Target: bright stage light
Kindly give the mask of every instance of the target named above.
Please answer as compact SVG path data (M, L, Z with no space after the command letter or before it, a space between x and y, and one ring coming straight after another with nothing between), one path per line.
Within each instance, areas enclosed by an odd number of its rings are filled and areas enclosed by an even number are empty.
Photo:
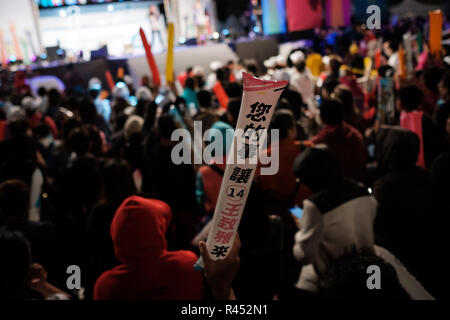
M114 6L111 4L110 3L107 7L107 11L110 12L114 11Z
M66 17L67 14L65 10L63 9L62 8L59 12L59 16L62 17Z
M213 34L213 38L216 39L220 38L218 37L220 36L218 32L214 32Z
M17 61L15 60L17 60L15 56L10 56L9 61L13 63Z
M224 36L228 36L230 33L231 32L227 29L224 29L222 32Z
M186 40L184 37L180 37L179 39L179 43L181 44L185 44Z

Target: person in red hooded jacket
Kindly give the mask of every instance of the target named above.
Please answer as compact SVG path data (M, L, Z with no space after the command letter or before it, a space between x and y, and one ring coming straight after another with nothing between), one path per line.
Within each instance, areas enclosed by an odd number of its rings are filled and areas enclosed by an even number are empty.
M202 273L194 271L193 266L197 260L197 256L189 251L167 251L167 242L165 238L165 234L172 218L172 213L170 207L162 201L151 199L147 199L137 196L131 196L125 200L118 209L111 224L110 230L116 257L122 264L105 272L97 279L94 289L94 300L196 300L202 298L203 290L203 278Z

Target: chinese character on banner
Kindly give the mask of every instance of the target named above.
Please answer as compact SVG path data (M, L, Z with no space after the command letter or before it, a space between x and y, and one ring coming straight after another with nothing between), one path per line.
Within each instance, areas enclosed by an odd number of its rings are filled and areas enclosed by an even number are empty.
M238 151L238 153L242 160L252 158L256 155L257 149L257 145L252 144L248 143L244 143Z
M218 226L220 228L226 230L233 230L233 229L235 225L239 220L240 219L227 217L226 216L222 216L219 221Z
M233 214L240 211L239 210L242 205L243 204L237 204L227 203L227 207L222 211L222 214L228 216L232 217L236 217L239 215L237 214Z
M226 244L230 242L231 242L231 238L233 234L233 232L226 232L218 230L214 238L214 240L218 243L222 244Z
M250 177L253 170L254 169L244 169L237 167L235 169L234 167L232 174L230 178L231 181L235 181L237 183L247 183Z
M228 249L229 249L229 246L220 246L214 245L214 247L212 251L211 250L211 254L216 256L216 258L223 257L225 257L226 254Z
M263 103L256 102L249 107L251 107L251 111L246 117L251 120L257 122L265 121L266 119L265 114L269 113L272 106L271 105L267 105Z
M258 125L257 127L252 123L249 124L248 123L244 129L243 137L247 139L250 139L254 134L256 135L256 139L259 140L260 135L260 131L265 129L266 128L261 125Z

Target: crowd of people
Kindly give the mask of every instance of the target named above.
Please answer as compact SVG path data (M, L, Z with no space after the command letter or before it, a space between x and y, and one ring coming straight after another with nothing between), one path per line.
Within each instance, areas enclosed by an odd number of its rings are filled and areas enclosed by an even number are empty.
M417 37L412 41L411 66L403 68L403 35L409 32L413 37L426 30L425 20L404 20L375 32L355 27L336 30L327 28L317 29L312 48L293 49L290 53L269 59L261 67L254 61L212 62L210 74L198 66L192 66L167 86L155 87L148 75L136 88L127 75L116 79L116 89L105 93L106 84L95 78L84 84L73 67L68 70L64 90L40 87L35 93L28 84L29 72L0 70L0 275L0 299L304 299L331 298L440 299L445 297L448 277L444 262L447 245L447 226L450 209L450 49L445 31L442 52L433 52ZM212 127L220 133L235 128L240 111L242 94L242 70L262 79L289 80L290 85L283 93L273 116L270 129L279 129L279 141L273 141L264 152L271 154L276 148L279 155L279 171L270 177L256 173L232 251L226 259L216 262L209 257L201 232L213 215L225 167L222 161L201 164L174 164L170 156L177 141L171 141L172 133L179 128L192 129L193 121L201 121L204 132ZM380 290L369 290L367 268L374 265L381 269L382 285ZM81 271L80 287L67 288L68 266L78 266ZM214 89L217 82L222 85L230 102L222 107ZM193 270L200 254L205 262L205 272ZM230 136L220 135L224 140L224 152L215 156L225 158ZM301 219L290 212L296 205L304 210Z

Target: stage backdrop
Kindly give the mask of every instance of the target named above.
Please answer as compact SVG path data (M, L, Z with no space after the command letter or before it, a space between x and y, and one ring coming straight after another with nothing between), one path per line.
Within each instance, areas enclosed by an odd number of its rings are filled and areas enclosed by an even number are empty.
M352 8L351 7L351 0L326 0L326 21L328 26L335 27L339 27L346 26L350 25L351 21Z
M109 4L91 5L44 9L40 11L40 20L43 36L43 43L45 47L55 46L59 43L61 47L68 50L69 55L82 50L87 60L90 56L90 51L96 50L107 44L109 54L113 56L123 56L129 54L142 54L144 50L139 35L139 28L142 27L147 35L149 41L152 41L152 36L150 22L148 14L150 5L159 5L163 1L155 0L154 1L132 2L126 2ZM164 51L163 45L157 36L152 47L156 51ZM162 33L163 42L168 42L164 26Z
M285 0L263 0L261 1L263 13L263 25L264 33L267 35L279 34L286 33L287 30L286 25L286 13Z
M316 28L321 26L322 16L322 5L320 0L286 0L286 7L288 24L288 28L290 32L300 31L305 30Z
M38 10L33 0L12 0L10 1L0 1L0 56L4 56L1 52L5 53L7 59L13 56L23 59L29 63L33 55L40 55L43 51L40 35L40 27L38 21Z

